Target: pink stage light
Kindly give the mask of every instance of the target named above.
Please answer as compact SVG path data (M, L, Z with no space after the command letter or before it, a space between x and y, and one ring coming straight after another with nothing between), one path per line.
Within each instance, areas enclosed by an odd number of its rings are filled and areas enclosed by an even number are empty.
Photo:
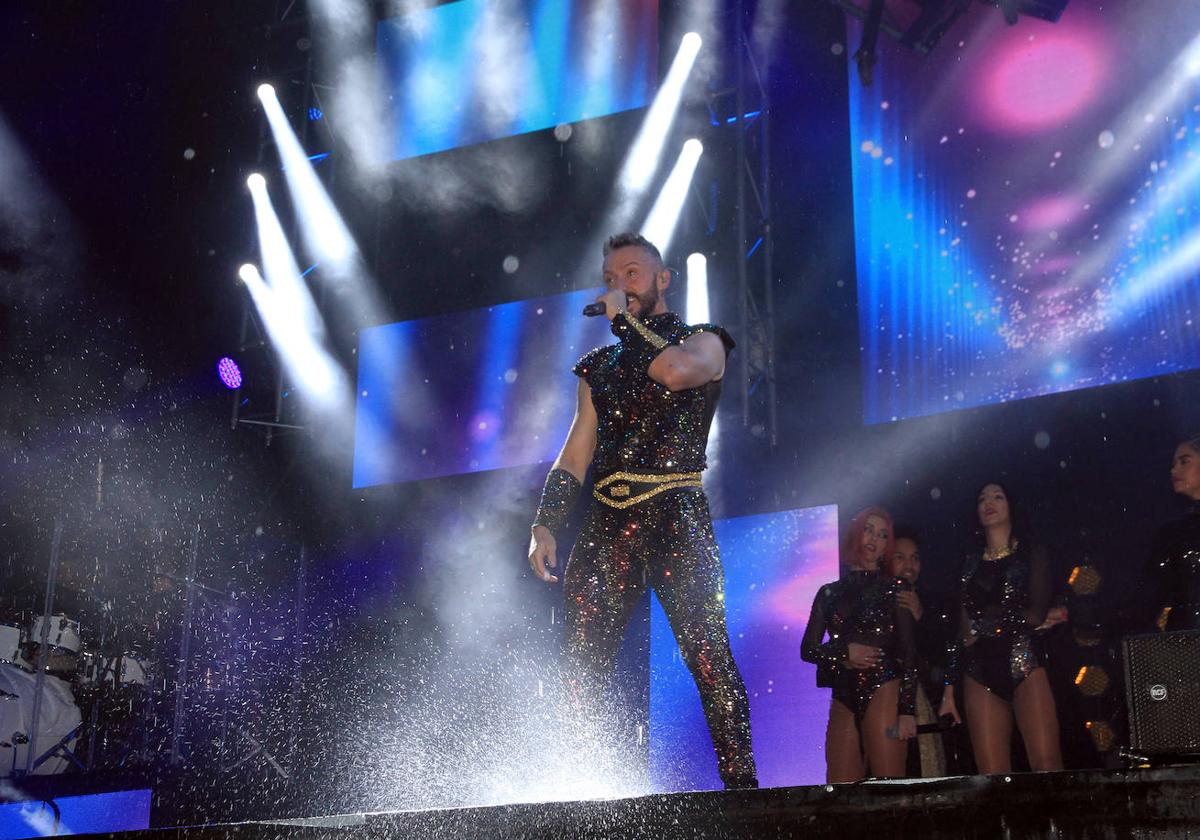
M1028 34L1035 26L1021 27L1002 42L983 62L984 69L980 87L972 91L981 121L997 132L1016 135L1028 134L1059 126L1095 100L1100 92L1108 70L1102 39L1089 29L1066 29L1061 23L1054 28L1038 26L1032 40Z

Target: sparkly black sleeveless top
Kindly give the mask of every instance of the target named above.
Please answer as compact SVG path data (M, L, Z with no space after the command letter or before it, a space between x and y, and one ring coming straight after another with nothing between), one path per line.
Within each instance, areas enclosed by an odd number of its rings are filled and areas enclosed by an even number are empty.
M706 465L705 453L709 429L720 392L720 380L699 387L673 392L650 377L648 371L651 358L640 348L619 343L595 349L584 356L575 366L574 372L588 383L598 420L598 433L593 465L599 475L628 469L660 473L702 471ZM728 354L735 344L723 328L709 324L689 326L674 312L647 317L643 323L671 344L678 344L698 332L713 332L721 338Z

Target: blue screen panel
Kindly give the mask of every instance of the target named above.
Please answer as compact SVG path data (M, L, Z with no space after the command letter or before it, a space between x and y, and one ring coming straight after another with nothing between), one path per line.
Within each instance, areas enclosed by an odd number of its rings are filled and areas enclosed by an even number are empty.
M571 370L578 358L594 347L613 342L607 318L582 318L581 309L595 298L596 290L583 291L371 328L360 333L353 483L356 488L545 462L555 459L570 427L576 405L577 381Z
M824 783L825 776L824 743L829 707L829 689L817 689L815 667L800 660L800 644L811 604L820 586L838 578L837 507L826 506L716 521L715 529L726 573L725 602L733 652L747 686L750 701L754 750L760 784L771 787ZM661 605L653 598L651 625L649 760L651 782L658 791L718 789L722 786L695 684L683 662Z
M377 33L378 58L386 100L392 160L413 157L642 107L652 99L657 76L657 0L459 0L413 11L379 22Z
M1009 28L997 10L978 3L927 58L881 43L873 86L864 89L853 72L849 83L858 287L865 421L874 423L1142 378L1200 367L1200 201L1200 5L1169 0L1117 0L1100 5L1072 2L1058 24L1025 17ZM862 31L854 24L849 39L856 44Z
M48 802L40 800L0 804L0 838L9 839L78 834L98 834L149 829L153 791L146 789L134 790L56 798Z

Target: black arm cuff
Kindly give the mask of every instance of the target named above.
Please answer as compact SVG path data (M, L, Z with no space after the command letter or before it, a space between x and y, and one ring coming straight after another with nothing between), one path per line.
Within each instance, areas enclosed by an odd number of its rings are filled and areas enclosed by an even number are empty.
M533 524L546 526L553 534L559 532L567 520L581 490L581 483L570 473L560 468L551 469L547 476L540 502Z

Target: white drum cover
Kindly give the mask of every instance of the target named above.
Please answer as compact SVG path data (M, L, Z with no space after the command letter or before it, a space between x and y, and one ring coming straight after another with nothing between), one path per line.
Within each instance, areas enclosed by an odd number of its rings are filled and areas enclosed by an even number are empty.
M81 648L80 624L61 614L49 616L48 646L61 648L78 654ZM34 644L40 644L43 630L43 623L46 617L40 616L34 622L30 641Z
M21 652L22 632L20 626L0 624L0 662L14 663L23 659Z
M32 738L30 733L37 676L12 664L0 664L0 723L0 778L11 776L14 770L24 772ZM43 754L81 723L81 715L68 684L60 679L46 674L43 681L43 693L39 716L36 743L37 756ZM57 755L46 760L34 771L34 775L49 775L63 772L71 765L67 758ZM72 740L67 748L75 746ZM27 743L16 743L24 739Z

